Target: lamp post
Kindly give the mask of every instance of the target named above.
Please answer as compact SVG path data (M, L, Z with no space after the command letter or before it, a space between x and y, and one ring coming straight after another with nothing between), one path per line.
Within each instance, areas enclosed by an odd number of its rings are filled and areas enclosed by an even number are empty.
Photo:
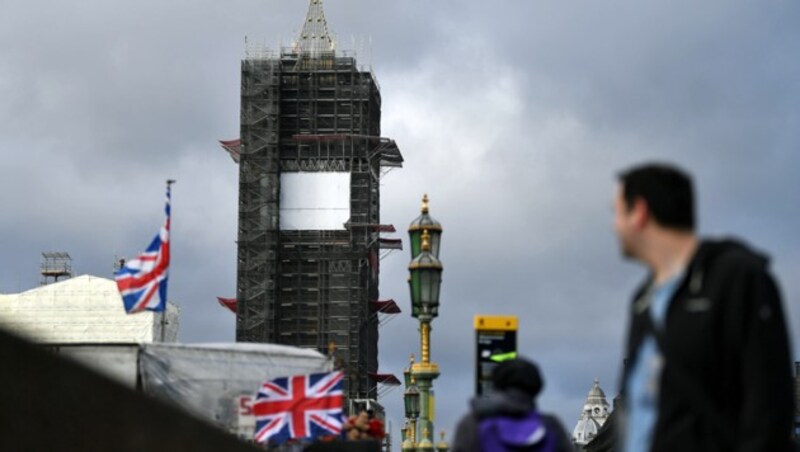
M412 376L409 384L404 394L405 415L409 422L408 427L406 431L405 438L402 444L402 450L415 450L416 446L416 420L420 413L420 394L415 384L413 377Z
M406 436L414 438L416 451L434 451L433 439L434 429L432 389L433 381L440 375L438 365L431 360L431 323L438 315L441 278L443 266L439 260L440 240L443 229L440 224L429 215L428 199L426 194L422 201L422 214L410 224L409 231L411 246L412 260L409 265L409 286L413 317L419 320L421 362L411 364L411 375L415 383L411 386L418 390L419 410L418 421L412 422ZM417 430L421 433L417 437Z
M404 394L405 418L404 427L401 431L401 448L405 443L410 434L411 429L410 427L411 421L409 407L406 395L408 394L407 390ZM411 369L414 363L415 359L413 353L410 357L410 363L408 367L404 369L403 374L404 378L403 382L406 388L410 388L411 384Z

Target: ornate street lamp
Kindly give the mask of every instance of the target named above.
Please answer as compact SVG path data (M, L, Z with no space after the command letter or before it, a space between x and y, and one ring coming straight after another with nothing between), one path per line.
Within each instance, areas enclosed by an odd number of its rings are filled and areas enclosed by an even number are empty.
M441 224L431 217L428 212L428 198L426 193L422 200L422 204L421 215L416 218L409 226L409 230L411 254L412 260L420 254L421 250L422 239L421 238L423 231L427 230L430 235L430 251L433 256L439 258L440 244L442 229Z
M442 452L446 452L449 450L449 446L447 442L445 440L445 432L443 429L440 433L440 440L436 445L437 452L438 451Z
M439 297L442 271L443 267L440 261L431 253L430 240L430 235L427 230L423 230L421 237L421 252L412 261L409 266L410 275L409 280L409 285L411 293L412 311L412 316L425 323L429 322L438 315ZM427 362L423 346L422 362Z
M412 420L416 419L419 415L420 411L420 395L415 383L412 378L412 384L406 389L405 394L405 412L407 418Z
M433 382L440 374L438 365L431 361L431 323L438 315L443 266L438 257L442 226L428 214L427 194L423 198L422 214L410 224L409 231L412 253L412 260L409 265L409 282L412 316L418 319L421 343L421 361L411 365L412 385L419 394L417 399L418 419L414 418L410 426L411 437L407 432L404 450L411 449L418 451L433 452L434 448L433 439L434 424L433 413L434 408L432 392ZM420 429L419 440L415 440Z
M408 420L408 425L405 434L405 439L401 446L402 450L414 450L416 447L416 420L420 413L420 394L418 390L413 377L411 377L410 384L407 388L404 394L405 415Z

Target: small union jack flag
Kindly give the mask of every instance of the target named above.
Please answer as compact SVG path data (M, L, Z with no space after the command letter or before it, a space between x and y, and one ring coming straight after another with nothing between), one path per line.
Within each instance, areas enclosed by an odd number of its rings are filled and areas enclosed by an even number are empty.
M341 434L343 426L343 371L328 373L322 373L279 378L267 382L262 385L253 404L253 410L256 418L255 441L261 443L269 441L273 444L280 444L290 439L312 439L320 437Z
M168 269L170 257L170 186L175 181L169 180L167 184L165 213L166 217L165 223L146 250L137 257L126 262L115 274L115 279L127 313L134 313L146 310L161 312L166 308Z

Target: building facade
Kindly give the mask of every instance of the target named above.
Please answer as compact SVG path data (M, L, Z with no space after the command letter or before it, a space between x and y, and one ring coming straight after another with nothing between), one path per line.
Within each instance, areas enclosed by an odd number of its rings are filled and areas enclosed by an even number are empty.
M241 68L241 142L236 150L239 166L238 266L237 271L237 341L278 343L325 351L334 343L338 360L346 374L346 394L351 398L374 398L375 382L369 378L378 371L378 278L381 249L398 246L399 242L381 239L380 234L394 229L380 224L380 177L385 171L402 165L402 157L394 141L380 137L381 99L378 85L372 73L358 66L355 57L338 51L327 27L321 0L310 0L304 27L293 46L274 52L249 47Z

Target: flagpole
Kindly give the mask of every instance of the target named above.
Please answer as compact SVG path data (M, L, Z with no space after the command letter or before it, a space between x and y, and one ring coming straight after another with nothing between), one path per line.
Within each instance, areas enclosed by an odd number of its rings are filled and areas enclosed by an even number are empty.
M164 309L161 313L161 343L165 342L166 317L168 309L168 302L166 299ZM167 179L166 183L167 185L168 191L171 191L171 185L177 181L173 179ZM170 243L172 240L171 233L170 235ZM170 212L171 210L171 199L170 201Z

